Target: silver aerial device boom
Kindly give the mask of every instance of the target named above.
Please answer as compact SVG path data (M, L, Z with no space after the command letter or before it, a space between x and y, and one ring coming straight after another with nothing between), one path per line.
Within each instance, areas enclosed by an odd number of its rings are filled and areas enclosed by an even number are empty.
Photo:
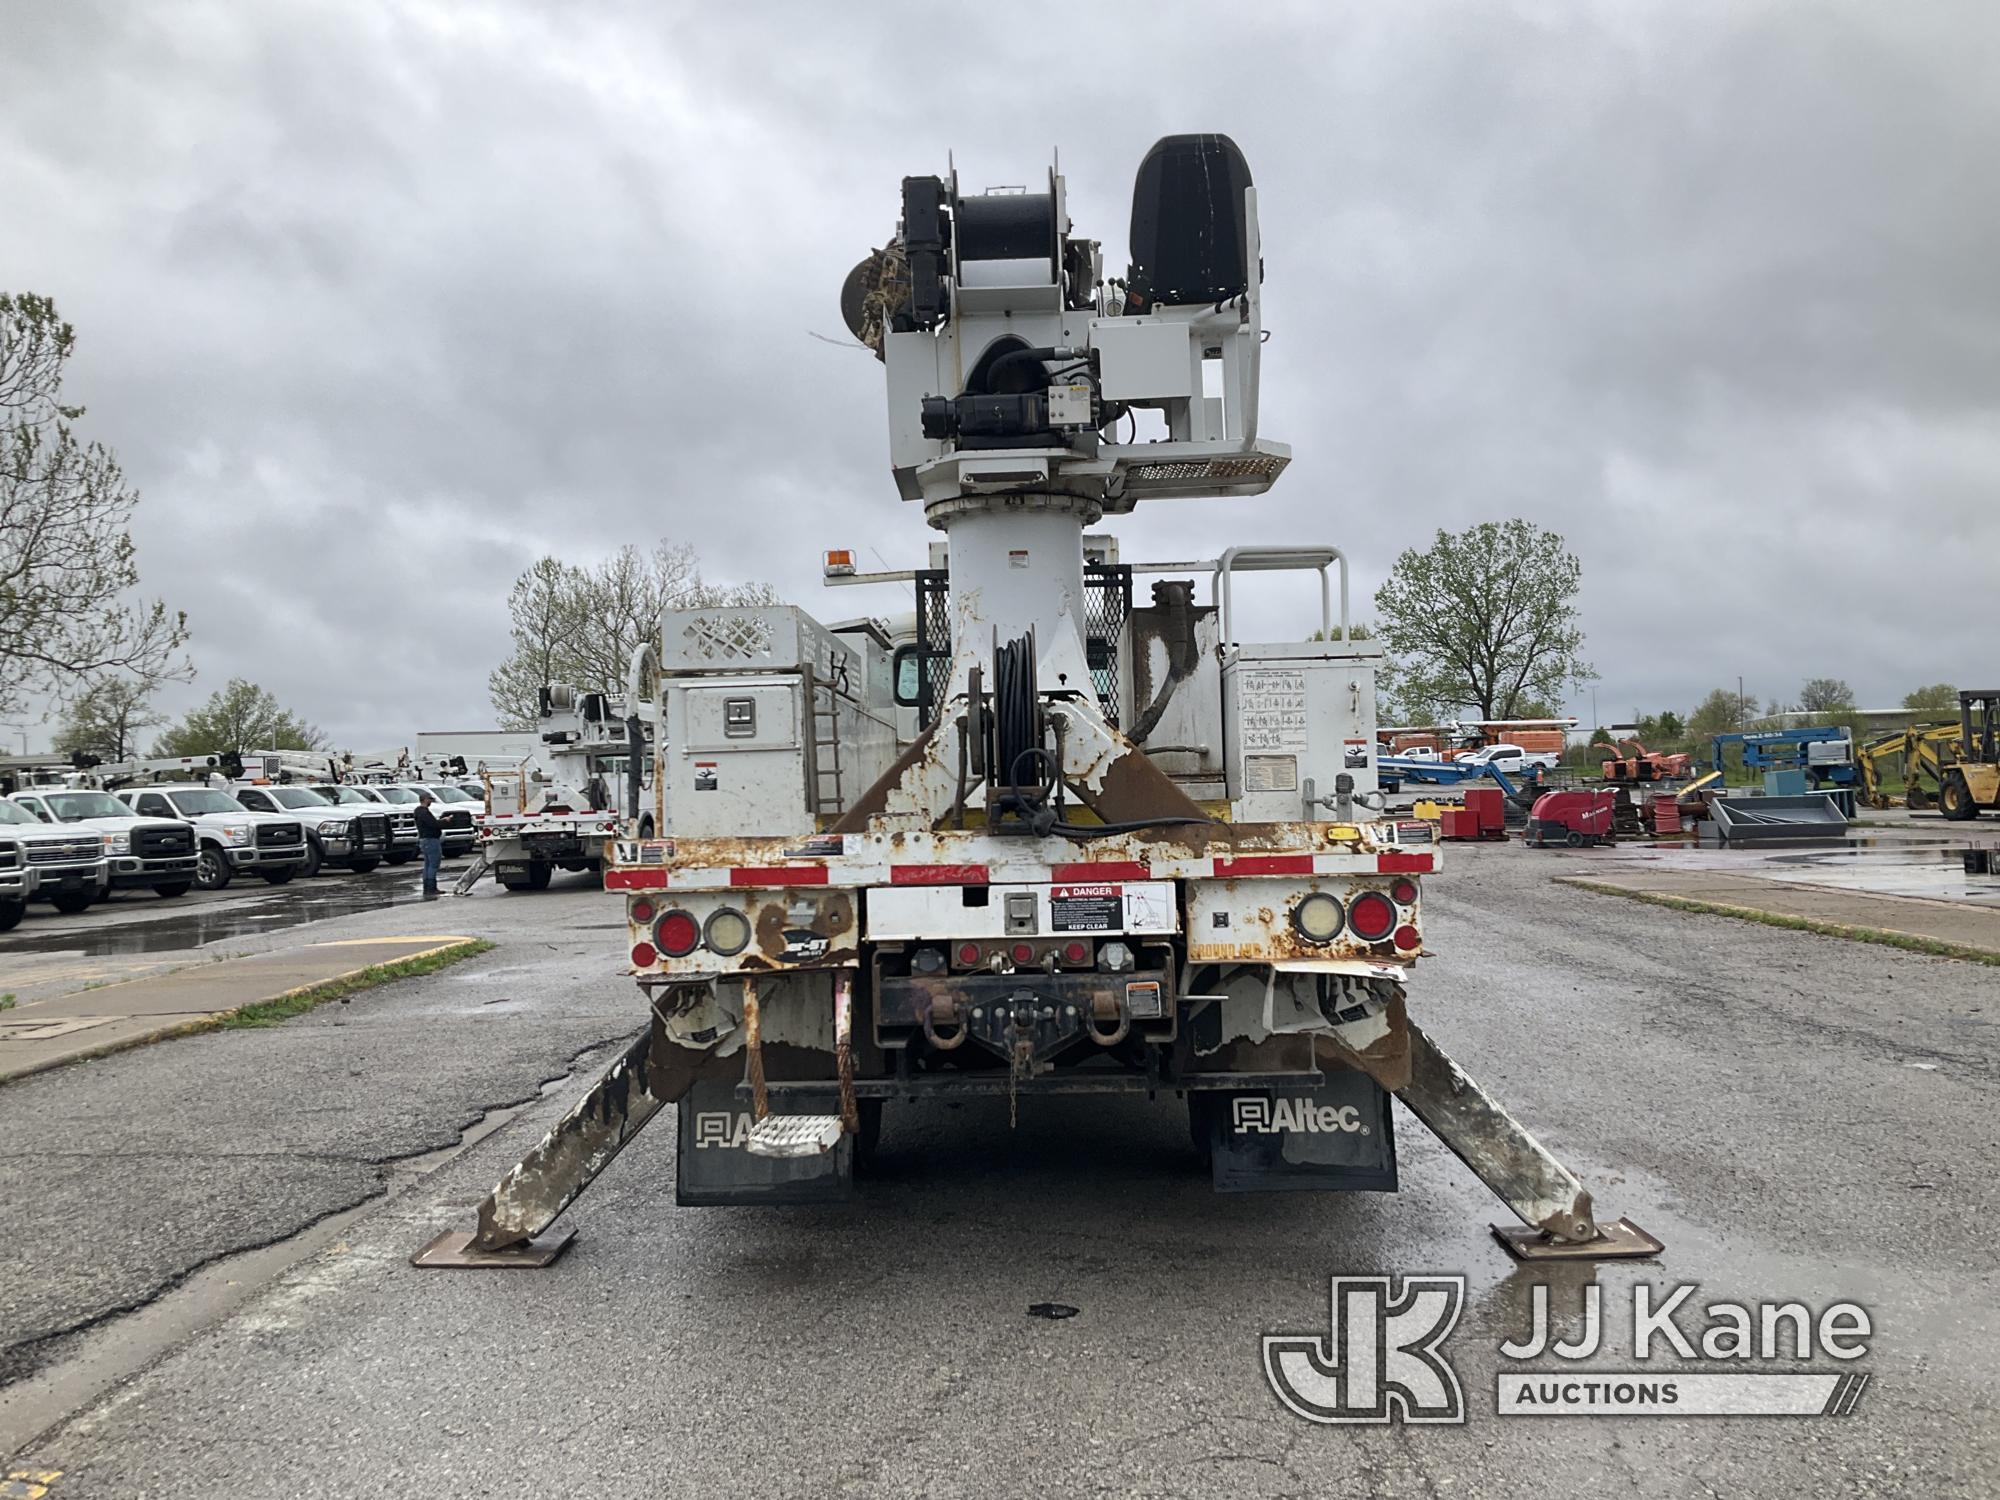
M1265 492L1289 462L1289 448L1258 436L1261 265L1255 189L1242 153L1226 135L1166 137L1147 153L1134 187L1128 275L1106 282L1098 242L1073 236L1062 176L1051 170L1045 191L962 192L956 176L905 178L897 237L854 269L842 293L846 321L886 364L891 461L899 489L950 541L953 658L943 700L978 706L982 688L996 690L997 650L1029 639L1038 691L1059 700L1070 747L1100 767L1129 749L1096 715L1084 638L1083 531L1106 515L1128 513L1142 498L1247 496ZM957 775L949 745L932 746L930 776L913 767L876 813L937 816ZM991 780L1004 791L1017 767L996 763ZM1162 799L1161 814L1187 812L1177 798Z

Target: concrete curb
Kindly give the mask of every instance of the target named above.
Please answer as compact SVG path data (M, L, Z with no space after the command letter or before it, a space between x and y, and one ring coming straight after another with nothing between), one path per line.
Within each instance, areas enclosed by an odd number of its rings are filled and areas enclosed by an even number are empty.
M0 1057L0 1086L62 1067L181 1037L212 1031L247 1009L288 999L365 974L373 969L430 958L483 940L470 936L438 936L431 946L326 975L309 982L189 1018L180 1018L122 1036L89 1041L16 1063ZM101 996L105 991L182 975L208 966L198 964L98 988L88 993ZM306 946L335 947L412 940L408 937L367 939ZM31 1019L14 1010L4 1014L17 1020Z

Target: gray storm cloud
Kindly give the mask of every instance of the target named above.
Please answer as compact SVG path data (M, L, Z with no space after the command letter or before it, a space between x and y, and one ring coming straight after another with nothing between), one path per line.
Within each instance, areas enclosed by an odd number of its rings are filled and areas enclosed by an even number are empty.
M1737 674L1766 696L1837 674L1877 705L1923 680L1979 678L1991 658L1923 607L1990 596L2000 527L2000 195L1991 166L2000 97L1990 86L2000 18L1989 5L1733 4L1640 6L1094 7L1083 30L1073 9L455 5L14 5L0 56L0 277L53 295L83 336L71 388L145 495L136 529L145 584L191 612L200 682L164 695L173 709L242 674L357 748L490 721L484 678L506 649L506 587L544 549L582 560L665 534L693 542L715 577L766 580L826 617L898 607L894 594L826 596L816 581L824 546L911 565L928 536L888 483L879 366L837 340L840 277L891 229L899 177L955 163L971 187L1037 179L1059 148L1077 222L1122 266L1131 172L1159 134L1209 128L1235 135L1258 177L1268 266L1264 428L1297 454L1279 488L1259 501L1156 503L1119 527L1128 556L1199 557L1241 540L1336 540L1355 560L1358 596L1433 530L1521 513L1564 534L1585 563L1584 613L1604 717L1688 704ZM1296 634L1304 592L1260 601L1268 630Z

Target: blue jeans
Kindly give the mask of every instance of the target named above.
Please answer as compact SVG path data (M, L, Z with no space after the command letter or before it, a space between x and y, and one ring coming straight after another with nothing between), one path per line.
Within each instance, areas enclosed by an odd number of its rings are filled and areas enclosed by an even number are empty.
M438 894L438 876L442 858L442 838L423 838L419 842L422 860L423 890L425 894Z

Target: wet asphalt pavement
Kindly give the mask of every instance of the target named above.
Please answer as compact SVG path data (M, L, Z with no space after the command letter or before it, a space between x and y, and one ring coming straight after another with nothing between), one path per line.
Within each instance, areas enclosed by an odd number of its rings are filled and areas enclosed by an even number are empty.
M1601 1211L1627 1214L1668 1242L1663 1262L1516 1268L1485 1232L1505 1211L1405 1114L1399 1195L1216 1197L1194 1168L1178 1103L1033 1101L1010 1133L1004 1103L889 1109L881 1169L852 1206L809 1210L682 1210L672 1205L672 1117L657 1120L571 1213L581 1237L546 1273L418 1273L406 1257L441 1228L464 1225L482 1193L581 1085L573 1084L371 1212L228 1315L29 1447L16 1464L65 1471L52 1497L564 1493L1376 1495L1992 1494L2000 1490L1994 1156L2000 1145L2000 970L1630 903L1547 883L1589 858L1506 846L1457 851L1427 888L1433 949L1411 993L1411 1014L1596 1189ZM637 1025L636 993L615 973L616 905L603 896L500 897L427 907L424 929L496 936L495 953L276 1028L178 1041L0 1088L10 1240L0 1242L0 1321L16 1372L41 1361L43 1376L133 1321L39 1344L32 1339L142 1298L192 1264L348 1206L380 1184L386 1158L438 1146L486 1107L529 1098L578 1051ZM1595 1279L1613 1325L1602 1367L1630 1369L1629 1289L1699 1280L1697 1299L1859 1300L1876 1318L1865 1402L1843 1419L1496 1418L1497 1341L1523 1330L1529 1287L1547 1283L1560 1311ZM1286 1413L1260 1374L1261 1333L1326 1331L1328 1275L1465 1273L1468 1307L1449 1344L1471 1408L1465 1427L1316 1427ZM342 918L313 935L416 929L394 908ZM1044 1301L1080 1309L1064 1322L1029 1316Z

